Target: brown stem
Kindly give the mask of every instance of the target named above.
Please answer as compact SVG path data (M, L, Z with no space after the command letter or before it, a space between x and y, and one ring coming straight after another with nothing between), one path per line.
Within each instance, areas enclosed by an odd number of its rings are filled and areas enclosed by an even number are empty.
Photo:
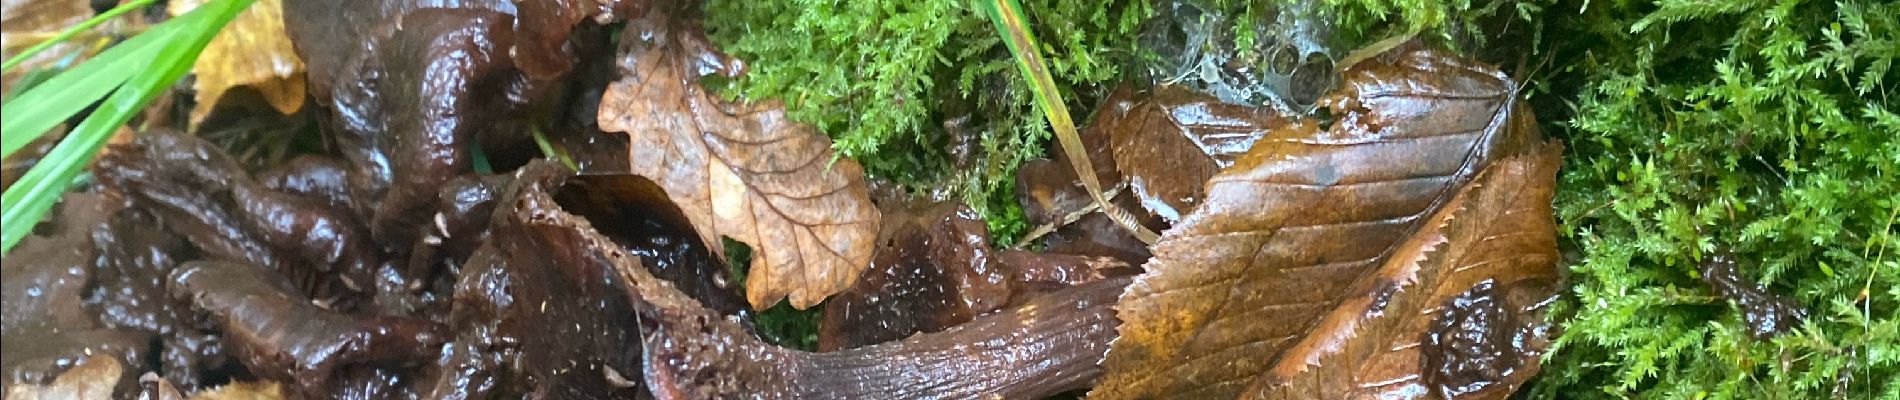
M811 353L772 346L755 339L736 324L662 300L646 304L642 313L649 324L644 342L648 384L658 399L735 397L832 399L839 398L929 399L946 398L1036 398L1089 386L1100 374L1099 365L1118 326L1112 307L1129 277L1102 280L1045 295L1016 308L992 314L942 332L917 335L902 341L830 353Z
M985 396L1003 398L1038 398L1089 386L1101 373L1099 366L1118 325L1112 307L1129 278L1105 280L1040 297L1018 308L992 314L943 332L917 335L903 341L832 353L801 353L796 360L798 391L802 398L979 398Z

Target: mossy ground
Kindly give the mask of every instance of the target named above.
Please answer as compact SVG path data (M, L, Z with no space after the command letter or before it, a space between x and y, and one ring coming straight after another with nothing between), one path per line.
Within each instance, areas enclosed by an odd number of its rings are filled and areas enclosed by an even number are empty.
M1565 327L1539 378L1524 394L1542 398L1900 398L1900 237L1895 225L1900 196L1900 117L1893 105L1900 80L1891 68L1900 47L1900 4L1875 1L1726 0L1470 1L1327 0L1341 42L1352 46L1408 31L1501 65L1522 79L1546 132L1569 146L1556 201L1571 283L1555 315ZM871 173L921 188L943 188L977 206L1004 237L1023 229L1011 186L1015 164L1042 153L1047 133L988 23L961 1L753 2L722 0L707 6L715 39L754 66L751 76L728 84L729 94L785 99L796 117L816 124L835 137L842 154L862 159ZM1025 1L1074 114L1087 116L1094 95L1116 80L1131 79L1141 19L1159 5L1136 1L1082 2ZM1719 249L1738 254L1744 275L1807 306L1811 317L1794 332L1763 340L1748 336L1735 307L1698 281L1695 264ZM977 115L983 159L967 171L957 171L942 119L966 113ZM1270 3L1230 1L1231 15L1253 16Z
M792 117L813 124L831 135L840 154L858 159L873 176L903 184L916 192L964 200L987 218L997 237L1008 239L1027 229L1013 192L1014 172L1023 161L1042 156L1050 130L1034 107L1028 86L1015 76L1011 56L988 22L966 1L869 0L844 2L814 0L768 1L713 0L706 5L708 32L725 50L750 62L751 70L742 80L724 83L727 95L784 100ZM1074 114L1086 116L1099 96L1120 77L1150 3L1139 0L1071 1L1063 0L1023 0L1052 72ZM966 155L952 149L961 145L977 150Z

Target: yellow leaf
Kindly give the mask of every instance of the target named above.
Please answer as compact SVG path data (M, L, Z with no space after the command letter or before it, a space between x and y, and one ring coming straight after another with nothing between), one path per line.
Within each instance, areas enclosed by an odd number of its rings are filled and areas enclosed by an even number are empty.
M111 357L89 357L76 366L61 374L51 382L45 385L15 385L8 389L6 400L51 399L97 399L110 398L114 387L121 377L123 369L122 364Z
M304 64L297 56L284 28L282 0L258 0L223 29L206 47L194 64L196 103L191 113L191 124L195 127L212 109L227 90L240 86L249 86L257 90L273 108L284 114L294 113L302 107L305 97ZM178 0L170 3L170 13L175 16L191 10L208 0Z

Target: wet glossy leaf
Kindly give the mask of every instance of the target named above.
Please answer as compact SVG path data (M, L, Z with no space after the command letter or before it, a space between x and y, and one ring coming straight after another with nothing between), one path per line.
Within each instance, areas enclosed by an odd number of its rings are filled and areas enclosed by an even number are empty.
M893 199L883 207L882 225L872 266L857 282L825 304L817 346L818 351L834 351L901 339L920 332L938 332L1001 308L1011 300L1012 283L991 247L988 231L979 216L969 207L959 203Z
M1172 223L1178 221L1183 213L1198 203L1203 194L1203 184L1222 168L1229 166L1269 129L1291 123L1286 118L1266 107L1251 107L1222 102L1210 95L1175 86L1161 86L1126 110L1110 110L1097 118L1112 118L1105 125L1110 134L1110 144L1115 162L1144 208Z
M304 65L295 52L285 30L282 0L260 0L233 19L206 47L194 65L196 101L190 115L194 125L208 114L227 90L241 86L249 86L257 90L273 108L287 115L301 109L305 96ZM178 15L195 8L207 0L184 0L170 3L170 13Z
M1273 370L1242 393L1255 398L1297 399L1348 398L1410 398L1429 393L1445 399L1504 398L1538 371L1538 358L1549 341L1542 313L1555 293L1556 266L1555 226L1550 204L1562 147L1550 144L1542 151L1498 161L1423 223L1421 230L1396 247L1370 279L1357 283L1349 296L1298 344L1283 352L1280 359L1298 362L1279 364L1300 372Z
M1270 131L1231 166L1208 181L1206 199L1163 236L1144 272L1123 296L1117 310L1124 323L1105 366L1107 373L1091 396L1101 398L1183 397L1234 398L1250 387L1263 388L1290 381L1359 333L1370 304L1389 297L1405 281L1382 276L1390 263L1407 261L1401 250L1436 212L1492 161L1522 152L1539 142L1532 117L1511 101L1516 85L1501 73L1432 50L1397 52L1346 70L1343 89L1320 102L1335 118L1329 121L1305 120Z
M806 308L852 284L868 265L880 214L871 203L861 167L855 161L834 157L830 140L810 126L788 120L780 103L730 103L716 97L696 84L697 77L713 71L743 68L712 50L698 33L668 33L660 16L630 23L622 40L621 79L609 86L600 103L599 125L603 131L628 133L631 172L653 178L680 205L706 243L719 243L724 236L752 245L756 249L747 280L747 298L755 308L763 309L788 296L793 307Z

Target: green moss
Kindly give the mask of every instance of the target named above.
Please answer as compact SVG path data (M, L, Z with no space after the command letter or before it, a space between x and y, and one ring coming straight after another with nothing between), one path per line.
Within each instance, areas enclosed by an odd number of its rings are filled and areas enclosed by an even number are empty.
M870 174L899 182L922 192L952 194L968 202L989 219L998 237L1007 239L1024 228L1013 192L1013 174L1022 161L1042 155L1050 133L1022 80L1018 78L992 25L963 1L872 0L843 2L808 0L768 2L717 0L707 3L709 33L727 52L749 61L750 73L724 87L727 95L784 100L793 119L811 123L833 137L840 154L858 159ZM1140 22L1150 11L1146 1L1126 0L1092 2L1033 0L1024 2L1052 71L1076 115L1088 115L1095 95L1120 74L1120 64L1130 56ZM967 112L983 153L961 171L947 149L952 140L940 122Z
M755 330L761 337L774 344L791 348L808 351L816 350L820 322L823 314L823 304L815 305L803 310L796 309L784 300L770 307L756 311L752 319ZM736 287L744 287L752 255L752 249L748 245L729 238L723 239L729 276L734 280Z
M1556 203L1568 251L1571 287L1555 315L1565 326L1530 396L1548 398L1900 398L1900 321L1894 317L1900 295L1900 246L1893 223L1900 204L1900 117L1891 105L1896 93L1892 71L1900 5L1858 1L1694 1L1664 0L1514 5L1519 22L1537 26L1544 41L1520 52L1551 63L1530 79L1547 131L1570 145ZM1805 304L1812 316L1794 332L1763 341L1748 336L1737 308L1698 281L1696 263L1720 248L1739 254L1744 275ZM1331 3L1346 9L1342 32L1387 32L1417 26L1456 45L1459 31L1482 37L1484 14L1499 9L1489 4L1341 0Z
M1895 5L1857 2L1697 3L1664 1L1630 6L1642 12L1604 12L1591 16L1629 28L1615 35L1642 45L1590 51L1570 69L1596 78L1582 89L1568 132L1574 149L1560 184L1559 217L1585 258L1576 264L1575 313L1551 369L1550 387L1584 386L1648 397L1797 398L1899 396L1900 322L1893 317L1900 294L1900 241L1895 241L1894 212L1900 205L1900 144L1892 139L1900 120L1888 103L1896 92L1887 71L1899 49ZM1694 278L1694 263L1723 246L1741 254L1746 272L1778 292L1789 293L1811 308L1813 316L1799 332L1764 341L1747 338L1731 305L1708 297ZM1872 303L1857 300L1866 287ZM1853 376L1843 388L1838 379Z

